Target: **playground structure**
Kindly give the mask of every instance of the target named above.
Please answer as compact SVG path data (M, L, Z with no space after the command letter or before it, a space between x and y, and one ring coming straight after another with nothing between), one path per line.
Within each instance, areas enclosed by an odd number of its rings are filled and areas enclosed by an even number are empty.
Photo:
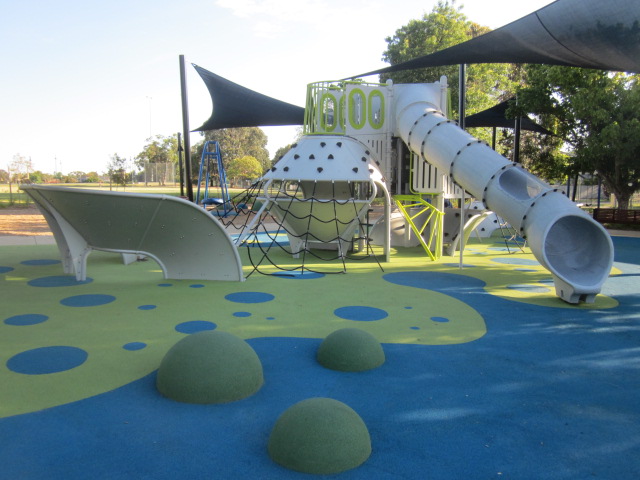
M261 211L272 211L286 229L294 256L317 243L336 243L341 257L357 223L362 224L363 213L379 191L385 202L385 213L363 240L384 245L385 259L389 260L389 246L409 246L411 232L433 260L443 254L443 220L445 200L458 198L464 207L466 193L503 218L519 237L527 241L537 260L552 274L557 295L568 303L592 302L609 274L613 260L613 246L607 231L559 191L498 154L487 145L468 134L446 116L447 83L444 77L432 84L369 84L359 81L318 82L308 86L304 136L262 179ZM448 240L447 253L452 254L489 213L480 210L471 215L462 209L461 227ZM370 183L371 197L358 197L350 182L357 181ZM340 215L330 201L353 203L350 216ZM294 182L297 186L294 195L276 196L269 193L276 181L281 187L278 192L286 192ZM324 219L326 212L317 217L313 209L336 210L333 219ZM392 220L395 228L403 227L403 238L390 236ZM391 216L390 193L402 216ZM333 233L319 233L318 225L329 226ZM342 146L355 145L351 152Z
M203 151L201 157L195 203L202 206L213 205L217 206L215 213L225 217L233 211L228 190L228 183L225 170L219 143L216 141L206 141L203 146ZM217 178L221 193L221 198L209 198L209 188L212 183Z
M504 219L527 242L536 258L552 274L557 295L568 303L593 302L609 274L613 260L613 246L607 231L561 193L500 155L446 118L447 83L444 77L432 84L374 84L357 81L317 82L308 86L303 137L259 180L249 196L242 199L242 208L253 205L234 239L210 216L204 232L196 229L194 221L207 213L191 204L199 213L188 211L194 222L179 221L174 200L165 197L112 193L107 197L85 191L68 192L60 187L23 187L44 213L54 231L67 271L75 271L79 279L85 276L86 257L91 248L153 257L172 278L242 279L236 247L246 244L260 231L270 235L264 224L269 219L277 221L277 230L259 263L269 256L268 249L278 243L278 233L287 233L289 253L303 262L293 269L305 273L305 258L316 249L334 249L343 263L349 250L377 243L383 246L385 262L390 260L390 246L406 246L417 240L432 260L443 255L443 220L445 200L458 198L464 208L467 193ZM238 209L229 198L218 142L206 142L202 158L199 181L204 179L206 200L212 165L216 165L223 193L221 218ZM462 208L459 231L449 236L447 252L452 254L486 215L481 209L471 215ZM384 215L370 228L366 219L372 202L378 197L384 201ZM191 245L202 234L215 246L207 256ZM173 211L178 240L162 231ZM397 230L399 222L404 234L391 236L392 222ZM402 216L391 214L392 197ZM209 256L216 259L211 266L203 260ZM162 224L154 236L148 233Z

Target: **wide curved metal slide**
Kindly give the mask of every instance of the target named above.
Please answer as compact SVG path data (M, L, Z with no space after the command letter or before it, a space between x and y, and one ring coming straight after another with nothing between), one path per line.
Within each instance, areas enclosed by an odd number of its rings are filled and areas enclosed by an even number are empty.
M61 255L65 273L75 274L77 280L86 280L87 258L92 250L97 250L150 257L159 264L166 279L243 281L242 264L237 250L228 234L220 223L211 215L191 202L180 198L158 194L125 193L54 186L22 185L21 189L31 197L47 221L53 233Z

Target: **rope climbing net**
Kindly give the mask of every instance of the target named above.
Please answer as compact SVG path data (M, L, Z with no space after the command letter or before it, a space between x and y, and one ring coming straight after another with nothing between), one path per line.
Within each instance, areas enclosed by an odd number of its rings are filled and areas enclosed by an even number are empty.
M369 217L371 201L375 196L375 186L360 182L308 182L260 181L231 199L232 211L226 215L219 215L220 220L232 237L238 247L246 248L247 256L253 268L247 277L254 273L299 276L306 272L324 274L346 273L348 261L374 260L382 270L381 265L369 240Z

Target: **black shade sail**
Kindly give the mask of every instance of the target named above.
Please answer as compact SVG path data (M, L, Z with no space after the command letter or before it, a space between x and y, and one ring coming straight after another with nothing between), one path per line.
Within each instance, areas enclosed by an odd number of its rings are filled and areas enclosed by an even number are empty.
M357 76L361 77L376 74L435 66L478 63L528 63L557 65L640 73L640 0L559 0L498 29L441 51Z
M488 127L509 128L513 129L515 126L515 118L507 118L506 112L512 99L500 103L490 108L475 114L465 117L465 128L474 127ZM527 116L521 116L521 129L539 133L552 135L552 133L536 123Z
M304 124L304 108L287 103L264 95L234 83L194 64L193 65L207 86L212 100L212 113L210 118L201 126L193 131L203 131L226 128L267 126L300 125Z

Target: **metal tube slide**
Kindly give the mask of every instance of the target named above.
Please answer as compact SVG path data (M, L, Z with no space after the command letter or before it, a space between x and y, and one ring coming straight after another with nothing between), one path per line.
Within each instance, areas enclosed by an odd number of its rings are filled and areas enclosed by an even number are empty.
M526 238L535 257L552 274L557 295L568 303L593 302L610 272L613 261L613 244L606 230L565 196L522 168L519 164L512 163L447 119L440 110L438 93L431 85L419 84L395 85L395 134L404 140L411 150L436 167L492 210L504 218Z

